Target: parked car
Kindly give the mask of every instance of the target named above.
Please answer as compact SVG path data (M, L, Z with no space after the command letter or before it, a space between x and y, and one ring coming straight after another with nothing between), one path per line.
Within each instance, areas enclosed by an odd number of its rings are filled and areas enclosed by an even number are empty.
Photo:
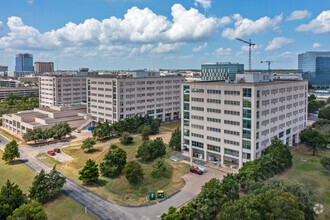
M204 173L206 172L206 168L201 166L196 167Z
M49 155L54 156L55 154L56 153L52 150L51 150L47 152Z
M57 148L56 147L53 151L57 153L61 153L61 150Z
M202 173L204 172L197 167L191 167L190 170L190 172L196 173L200 175L204 174Z

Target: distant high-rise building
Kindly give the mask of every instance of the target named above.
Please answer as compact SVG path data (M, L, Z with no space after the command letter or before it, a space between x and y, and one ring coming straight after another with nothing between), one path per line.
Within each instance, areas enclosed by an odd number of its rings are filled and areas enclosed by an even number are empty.
M8 77L8 66L1 66L0 64L0 76L6 77L7 75Z
M49 72L54 72L54 63L52 62L35 62L34 65L34 70L37 72L42 72L40 73Z
M299 71L303 74L303 78L309 81L312 85L317 86L329 86L330 84L330 51L326 52L309 52L303 53L298 55L298 67Z
M202 81L206 81L225 80L233 80L236 78L236 74L240 74L244 73L244 64L225 62L218 62L216 63L210 63L202 64L201 71L201 75Z
M33 60L33 56L34 55L25 53L26 54L17 54L16 57L16 62L15 71L20 72L26 71L30 71L32 72L34 71Z

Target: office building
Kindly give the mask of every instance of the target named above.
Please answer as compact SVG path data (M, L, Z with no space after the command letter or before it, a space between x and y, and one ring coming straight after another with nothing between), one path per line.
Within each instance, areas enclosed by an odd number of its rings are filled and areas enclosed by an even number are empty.
M4 66L0 65L0 76L5 77L9 76L8 75L8 66Z
M330 86L330 51L326 52L321 52L311 51L309 52L303 53L298 55L298 67L299 71L303 74L303 78L308 81L314 86Z
M12 88L0 88L0 99L5 99L7 98L9 93L12 93L17 94L21 96L26 96L31 94L36 96L37 97L39 93L39 88L37 87L14 87L16 88L10 87Z
M147 114L154 118L158 118L164 121L176 120L180 118L180 86L184 79L181 77L176 76L160 77L159 73L144 71L144 75L141 71L137 71L133 72L130 72L126 75L112 76L100 76L88 78L88 113L91 114L94 120L100 121L104 122L106 120L111 123L118 121L122 119L136 115L145 115ZM151 74L155 77L150 77Z
M86 103L86 77L70 76L46 75L48 76L40 76L39 81L40 94L39 95L39 103L40 107L46 107L64 105L80 103Z
M33 60L33 55L31 54L26 53L24 54L17 54L16 57L16 62L15 71L18 72L23 72L25 71L32 72L34 71Z
M98 72L94 71L90 71L89 68L80 68L79 67L78 72L74 72L73 75L78 76L97 76L98 74Z
M82 105L76 106L55 106L39 108L35 108L34 110L24 111L12 114L7 114L3 115L3 123L2 127L6 130L14 133L22 137L23 137L27 130L33 130L37 128L45 129L53 126L58 123L63 122L67 122L72 129L76 129L88 121L89 117L86 112L86 106Z
M202 81L206 81L225 80L233 80L236 78L236 74L240 74L244 73L244 64L225 62L218 62L216 63L207 63L202 65L201 70L201 75Z
M182 118L182 153L195 159L206 161L211 161L220 165L238 168L242 167L245 162L255 159L263 155L263 151L271 144L271 140L276 136L280 138L284 143L290 146L298 142L299 134L306 126L307 118L307 102L308 82L301 80L287 80L273 81L272 74L237 74L237 80L231 82L221 81L215 81L211 82L203 81L199 82L183 83L181 87L183 96L181 100Z
M47 72L54 72L54 63L52 62L35 62L34 65L34 71L42 73Z
M7 87L16 87L17 82L14 80L0 80L0 88Z

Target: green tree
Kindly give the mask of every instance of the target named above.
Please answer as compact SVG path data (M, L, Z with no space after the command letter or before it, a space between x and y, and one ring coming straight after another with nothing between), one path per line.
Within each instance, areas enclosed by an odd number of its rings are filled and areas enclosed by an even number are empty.
M316 100L316 96L314 94L310 94L312 95L308 96L308 100L309 102L312 101Z
M12 141L6 145L5 150L2 156L2 160L6 161L8 163L12 162L16 157L20 157L20 155L17 142L15 141L17 140L14 140Z
M330 106L329 106L325 108L324 108L319 111L319 113L318 117L322 119L325 119L330 120Z
M163 142L161 138L157 138L153 141L151 140L143 142L138 148L137 155L136 153L136 158L141 158L143 161L148 162L153 161L153 160L166 154L166 146Z
M326 146L328 142L324 134L320 133L318 130L310 128L306 128L308 129L303 130L300 135L300 138L302 142L303 143L310 149L312 150L313 154L314 157L318 151L321 151L326 149Z
M135 184L140 182L143 178L144 174L141 164L135 161L132 161L127 163L124 169L124 172L127 179L130 184Z
M151 134L151 130L150 126L145 126L142 131L141 135L142 137L142 141L145 141L149 140L149 135Z
M84 183L95 183L98 181L99 173L98 166L95 161L94 161L90 159L86 161L86 164L80 172L79 170L80 177L79 175L79 180L80 180Z
M323 167L329 171L330 171L330 158L328 157L323 157L320 162Z
M11 215L14 210L25 203L26 203L27 199L27 197L26 196L18 186L18 185L14 183L9 180L7 180L7 182L2 187L0 191L0 219L5 219L10 215Z
M153 119L150 125L150 131L151 129L150 134L151 134L153 135L158 133L160 125L161 125L161 119Z
M127 156L126 151L121 148L117 148L116 145L112 145L109 150L107 154L105 156L102 163L100 165L100 171L102 175L107 177L114 178L120 175L126 164Z
M162 158L157 158L154 163L153 165L153 169L151 173L151 176L154 178L165 177L169 177L171 173L170 172L169 168L168 168L166 163L164 159Z
M172 133L171 139L169 143L169 147L178 151L181 151L181 131L179 127L175 129Z
M311 101L309 101L308 104L308 113L313 113L317 111L318 110L318 106L317 101L313 100Z
M123 133L121 139L120 137L120 142L124 145L128 145L132 143L133 143L133 139L134 139L133 137L128 134L130 133L124 132Z
M64 184L66 180L66 178L60 175L60 174L57 170L56 172L55 166L54 166L51 172L47 174L46 174L44 170L40 170L42 171L36 176L35 177L31 187L29 189L29 193L30 191L29 197L34 200L43 204L47 202L51 201L57 198L61 195Z
M30 203L24 204L15 210L14 211L12 215L6 219L11 220L23 219L30 220L47 220L47 215L43 208L41 204L37 202L31 201Z
M84 140L82 145L81 148L83 149L87 149L87 152L91 152L93 147L96 143L95 139L91 137L88 138Z

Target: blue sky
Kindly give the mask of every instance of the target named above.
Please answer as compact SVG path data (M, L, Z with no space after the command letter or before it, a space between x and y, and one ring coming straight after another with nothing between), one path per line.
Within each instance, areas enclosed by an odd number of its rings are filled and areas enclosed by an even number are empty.
M324 0L272 0L130 0L0 0L0 65L8 65L10 70L14 69L14 58L16 53L28 52L34 54L34 61L52 61L58 64L58 69L77 69L82 66L97 70L102 69L114 70L119 69L160 68L182 69L187 68L200 68L201 64L207 62L226 61L244 63L248 69L248 53L246 45L234 39L238 37L247 40L251 38L256 45L252 53L252 68L266 69L268 64L260 64L261 60L277 61L272 64L272 68L297 68L297 54L306 51L321 51L330 50L330 0Z

